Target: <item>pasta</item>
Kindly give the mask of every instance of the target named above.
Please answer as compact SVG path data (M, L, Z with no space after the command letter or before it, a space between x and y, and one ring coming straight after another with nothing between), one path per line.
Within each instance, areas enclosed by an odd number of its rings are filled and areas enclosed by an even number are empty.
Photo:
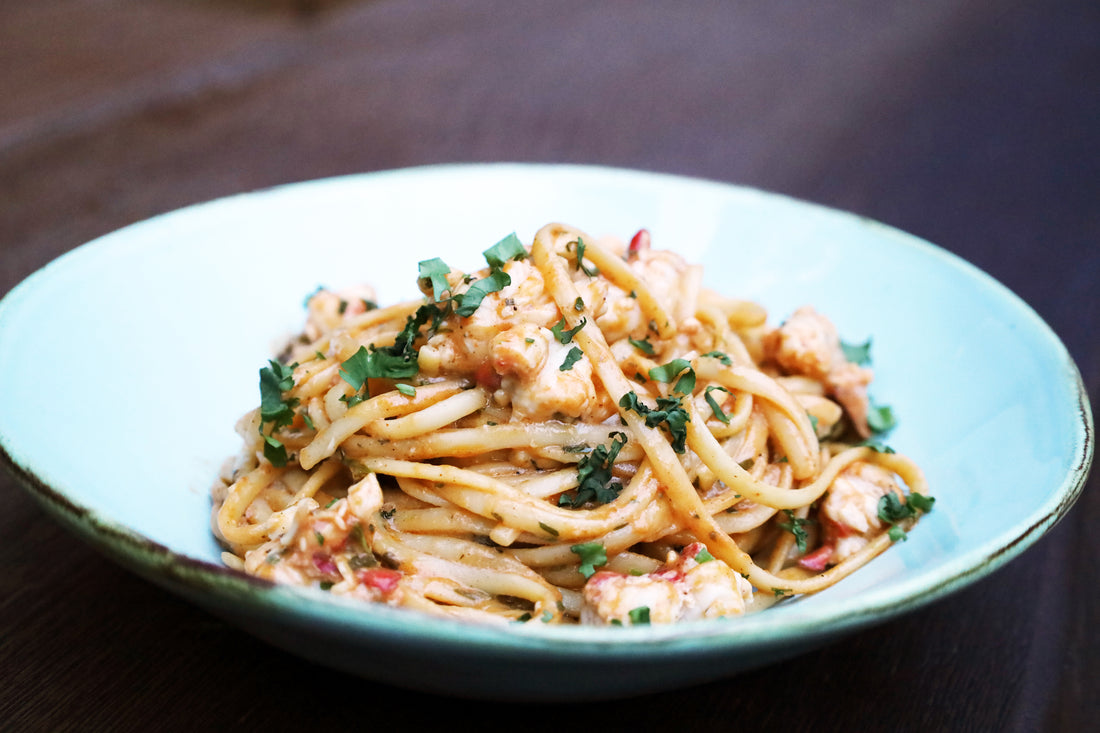
M308 299L306 327L260 374L261 404L237 424L245 444L213 487L213 527L228 565L277 582L318 587L331 593L464 619L539 623L634 624L671 622L737 615L766 607L782 596L815 593L843 579L902 538L933 503L920 467L880 442L892 415L868 399L867 351L841 343L833 324L807 306L772 328L762 307L703 288L701 267L652 246L644 229L627 242L595 239L566 225L550 224L538 231L529 249L512 234L484 252L488 267L467 276L437 258L419 263L420 300L378 308L369 288L339 293L320 289Z

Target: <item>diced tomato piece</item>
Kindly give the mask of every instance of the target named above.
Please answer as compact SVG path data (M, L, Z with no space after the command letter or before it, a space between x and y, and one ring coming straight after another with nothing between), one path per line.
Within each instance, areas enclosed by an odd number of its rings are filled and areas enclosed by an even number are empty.
M394 570L382 568L369 568L358 571L357 576L362 584L381 590L385 595L395 591L402 576L401 572Z
M801 558L797 563L803 568L819 572L824 570L832 559L834 548L832 545L823 545L815 551Z
M627 254L627 259L631 261L640 251L649 249L651 240L650 233L645 229L640 229L632 238L628 247Z

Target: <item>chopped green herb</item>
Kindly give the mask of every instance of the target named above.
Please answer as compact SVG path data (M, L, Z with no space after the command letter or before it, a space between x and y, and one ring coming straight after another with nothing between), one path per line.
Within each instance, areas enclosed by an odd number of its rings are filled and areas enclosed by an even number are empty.
M908 495L907 504L924 513L931 512L936 498L915 492Z
M275 423L273 430L291 424L294 416L293 409L298 403L297 399L284 400L283 393L294 387L293 371L297 364L285 365L275 360L269 360L269 367L262 368L259 372L259 384L261 395L261 421Z
M493 268L488 276L473 283L466 292L461 294L454 299L457 304L454 309L455 314L464 317L468 317L474 313L486 295L499 291L511 283L511 277L501 269Z
M691 368L690 362L685 359L676 359L666 364L650 369L648 373L650 379L663 383L669 383L678 375L682 372Z
M807 413L813 432L816 434L818 427L819 421L817 417L811 414Z
M563 446L562 450L567 453L587 453L591 451L591 447L586 444L576 444L578 445Z
M529 344L533 344L535 343L535 339L531 338L527 337L529 338L525 338L525 343Z
M647 355L654 356L655 352L654 348L650 342L646 339L639 340L630 338L632 339L628 339L629 343Z
M616 459L620 451L628 442L626 434L619 432L611 433L611 442L609 446L599 445L578 462L578 487L572 497L563 493L559 499L559 506L580 507L589 502L604 504L611 502L617 497L621 489L621 485L612 481L612 470Z
M581 270L591 278L599 274L598 268L585 266L583 262L586 248L582 238L578 237L576 241L576 269ZM567 245L567 250L569 249L569 245ZM575 243L570 242L570 245Z
M713 555L708 551L706 547L703 547L695 556L694 558L697 563L704 563L715 559Z
M318 545L324 545L325 540L323 534L317 531L314 531L314 536L316 541Z
M418 281L428 281L432 289L433 301L440 302L444 293L450 291L450 286L446 277L450 272L450 267L439 257L419 262L419 268Z
M904 534L904 529L898 526L898 523L904 520L919 516L920 513L926 513L932 510L935 499L921 494L911 493L906 501L902 501L897 494L891 491L880 498L877 509L879 519L891 525L889 535L893 541L898 541L899 533Z
M672 446L674 451L681 454L685 452L686 435L686 425L690 418L688 414L682 405L682 397L661 397L657 399L657 409L652 409L640 402L637 394L631 390L620 399L619 406L624 409L634 411L643 417L647 427L653 427L664 426L673 442Z
M349 559L349 566L354 570L375 567L379 564L373 555L374 554L368 553L355 555Z
M789 520L788 522L777 523L780 528L789 532L794 535L796 545L800 553L806 554L807 549L808 535L805 528L805 525L814 523L812 520L795 516L791 509L782 510Z
M263 451L265 457L274 467L284 467L290 459L283 443L272 436L260 433L264 442Z
M724 366L730 366L732 362L729 356L722 352L715 350L702 355L704 357L714 358L720 361Z
M559 531L553 527L539 521L539 527L548 534L555 537L559 536Z
M412 397L416 395L416 388L408 384L400 383L396 385L397 391L406 396Z
M892 525L887 533L892 542L904 541L908 539L906 530L897 525Z
M319 360L324 360L327 358L325 354L318 350L319 351L315 351L315 358Z
M342 298L338 302L338 315L344 315L348 306L348 301Z
M888 454L897 453L894 449L878 440L871 438L856 444L858 446L868 447L878 452Z
M319 588L324 591L328 591L334 586L334 582L328 580L319 582Z
M365 537L362 525L360 524L356 524L351 531L350 534L357 544L366 552L370 552L370 549Z
M281 441L273 436L276 431L293 423L295 414L294 409L300 403L297 398L284 399L284 393L294 387L293 371L297 364L285 365L275 360L269 360L269 366L259 370L259 384L261 395L260 415L261 419L260 432L264 440L264 455L271 464L277 467L285 466L288 460L288 456L285 447ZM272 423L269 434L262 433L266 423Z
M552 621L554 617L552 612L548 610L545 610L540 618L543 623L548 623Z
M786 595L791 594L792 591L788 589L778 588L774 587L770 590L772 590L774 597L782 597Z
M869 337L863 344L849 344L842 340L840 342L840 346L847 361L861 365L866 365L871 363L870 351L872 342Z
M482 253L491 268L503 268L506 262L510 260L523 260L527 255L527 251L515 233L511 233Z
M564 317L558 322L549 328L557 340L562 344L567 344L573 339L574 335L582 329L586 324L586 318L582 317L577 326L569 330L565 330L565 321Z
M878 433L884 433L896 426L897 422L890 406L878 405L871 399L867 417L868 425L873 432Z
M532 616L530 612L525 612L513 621L516 623L525 623L531 620Z
M578 347L574 346L567 354L563 362L559 368L559 371L570 371L574 365L583 355L582 350Z
M324 507L326 509L330 508L336 504L339 500L339 498L335 497L331 499L326 504Z
M573 545L570 549L574 554L578 555L581 561L578 570L586 579L591 577L595 572L595 568L605 565L607 561L606 549L602 543L597 541Z
M704 393L705 400L712 410L713 415L724 424L728 425L730 420L729 416L725 414L721 406L710 393L715 390L718 390L729 393L725 387L711 385L707 387Z
M650 624L650 608L647 606L641 606L631 610L628 615L632 624L635 625L646 625Z

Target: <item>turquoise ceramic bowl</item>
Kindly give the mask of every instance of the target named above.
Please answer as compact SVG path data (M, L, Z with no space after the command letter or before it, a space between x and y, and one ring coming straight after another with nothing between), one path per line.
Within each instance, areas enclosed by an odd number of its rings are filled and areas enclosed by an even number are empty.
M1031 545L1065 514L1081 490L1091 458L1092 417L1077 369L1060 341L1026 304L987 275L935 246L875 222L771 194L719 183L607 168L502 164L428 167L297 184L198 205L125 228L74 250L27 279L0 302L0 447L10 468L48 511L96 547L152 580L282 647L334 667L403 686L478 697L541 699L618 696L688 685L791 656L835 637L924 606L989 573ZM346 602L318 591L273 586L225 569L209 529L209 488L222 460L238 450L234 421L259 401L255 375L280 340L300 326L303 297L319 285L376 284L383 303L414 295L417 261L441 255L458 267L476 267L483 249L513 230L528 242L540 225L553 220L624 237L645 226L659 245L704 263L709 286L763 303L776 321L806 302L829 315L849 342L874 337L875 395L901 418L889 442L922 464L938 503L907 540L833 588L744 618L667 627L604 628L488 627L449 622L404 611Z

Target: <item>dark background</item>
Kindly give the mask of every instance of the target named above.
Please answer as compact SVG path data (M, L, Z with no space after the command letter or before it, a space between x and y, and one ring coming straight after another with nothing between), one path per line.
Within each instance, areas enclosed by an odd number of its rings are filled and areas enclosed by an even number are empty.
M329 2L238 0L41 0L0 3L0 295L56 256L98 235L181 205L295 180L429 163L504 160L595 163L686 174L758 186L863 214L927 238L983 268L1026 300L1059 334L1076 360L1094 404L1100 391L1100 4L1083 1L767 2L549 2L389 0ZM272 649L111 564L50 520L8 474L0 474L0 727L15 730L182 730L446 725L535 729L709 729L1085 730L1100 718L1099 488L1093 475L1073 512L1035 547L985 580L933 606L788 662L704 686L614 703L549 707L465 702L408 692L334 673Z

